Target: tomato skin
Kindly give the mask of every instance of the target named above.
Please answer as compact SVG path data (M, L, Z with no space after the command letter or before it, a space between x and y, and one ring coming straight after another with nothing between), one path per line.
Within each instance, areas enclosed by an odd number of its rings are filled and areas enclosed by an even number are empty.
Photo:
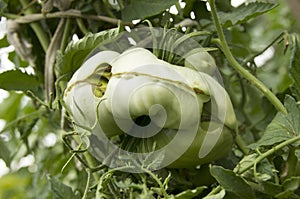
M175 159L176 160L166 167L173 168L192 168L201 165L206 164L221 158L227 155L231 149L233 142L234 133L232 130L225 126L220 130L221 132L219 137L217 141L209 152L203 157L199 159L199 152L203 144L204 139L206 135L212 132L207 131L209 125L213 125L209 128L217 129L218 127L222 127L222 125L217 123L207 122L202 122L193 141L185 152L179 157L173 157L173 155L178 153L171 150L166 150L164 156L165 154L165 160L166 162L171 159ZM174 130L173 132L167 131L169 132L163 131L158 134L151 139L146 141L142 139L139 144L146 145L142 142L147 142L147 144L151 146L155 142L157 149L163 148L170 143L175 136L177 132ZM175 150L180 150L184 147L185 143L184 142L184 138L181 138L182 142L177 142L176 146L177 146ZM145 152L151 152L149 151L142 151ZM214 139L214 135L211 137ZM217 132L213 132L215 134Z
M90 80L101 63L109 62L119 55L119 53L112 51L103 51L91 57L83 63L83 65L74 73L72 77L68 83L67 87L64 92L63 100L66 104L66 108L68 112L74 120L77 123L88 128L92 128L96 121L96 108L102 99L95 96L94 88L91 84L93 83Z
M200 128L199 129L197 134L192 144L182 156L170 165L167 167L174 168L184 168L188 166L189 167L196 167L194 166L205 164L221 158L227 155L228 155L233 143L233 137L232 130L231 130L226 127L223 128L221 135L218 140L214 147L212 149L205 157L201 158L199 158L199 151L202 145L203 140L205 135L210 132L205 131L205 126L209 124L205 123L200 125L202 126L200 127L204 127L204 129Z
M103 133L109 138L126 133L132 129L135 119L147 114L152 118L151 122L161 131L150 138L135 139L138 151L132 151L150 153L151 151L138 147L146 142L149 146L156 145L156 150L162 149L170 143L181 128L185 129L196 129L195 134L189 133L183 136L176 143L176 147L171 150L165 150L165 161L170 168L186 168L209 163L227 155L231 149L234 135L237 129L237 123L232 105L229 97L225 90L215 79L210 76L214 73L215 65L213 58L206 52L198 56L204 61L199 62L205 65L203 70L200 65L192 66L195 61L195 56L189 58L186 67L173 65L158 59L146 49L134 48L120 54L110 51L104 51L97 54L83 64L71 79L64 94L64 100L68 107L67 108L76 123L93 129L93 133ZM101 88L96 85L89 79L97 75L102 80L103 74L101 68L105 62L111 67L111 74L107 83L101 81ZM166 111L167 119L163 122L162 116L159 110L150 111L157 103ZM209 116L208 121L201 121L204 110ZM186 145L189 139L192 140L187 148ZM209 110L213 106L216 110ZM102 93L102 88L107 89ZM175 154L173 150L179 150ZM190 134L195 137L190 138Z

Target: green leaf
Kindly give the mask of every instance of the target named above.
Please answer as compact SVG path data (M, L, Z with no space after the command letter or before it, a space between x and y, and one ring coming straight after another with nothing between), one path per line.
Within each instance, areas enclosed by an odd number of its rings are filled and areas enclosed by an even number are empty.
M11 92L9 96L2 101L0 105L0 119L3 119L7 121L5 122L10 122L14 120L17 116L20 109L21 102L23 95L21 94Z
M53 193L53 199L79 199L78 195L75 195L72 189L68 186L64 184L56 178L54 177L48 176L48 180L49 180L51 185L51 189Z
M220 12L219 15L219 19L220 19L223 26L224 27L229 27L238 24L244 23L253 18L264 13L269 11L277 6L277 4L268 3L260 2L253 2L255 3L244 4L238 7L231 12Z
M23 174L19 172L18 173L14 172L13 172L5 175L0 178L0 198L3 199L25 198L27 198L26 196L28 192L28 186L30 185L31 181L31 179L29 175Z
M259 184L262 189L261 189L264 194L266 194L270 196L274 196L278 194L282 191L282 186L278 184L271 182L268 181L264 182L260 182Z
M11 161L10 152L10 150L8 148L6 144L0 136L0 159L3 159L7 166L9 166Z
M295 191L299 189L300 187L300 176L296 176L298 177L292 177L284 181L283 186L284 190L288 190Z
M120 26L119 28L115 28L113 29L107 30L94 34L89 34L84 37L78 41L69 43L69 44L66 49L65 52L59 52L57 58L56 67L55 65L55 70L57 77L60 77L66 74L70 74L71 75L80 67L87 57L91 52L94 49L103 42L117 37L121 31L121 30Z
M297 177L292 177L288 179L283 182L282 186L284 190L284 191L276 195L275 197L281 199L299 199L300 197L300 196L295 194L294 192L298 190L299 190L300 186L300 178L299 176Z
M19 70L9 70L11 71L7 71L0 74L0 88L3 89L7 90L26 91L30 90L34 91L37 91L40 84L36 76L30 75Z
M188 190L190 189L184 191L180 193L175 196L175 199L191 199L197 196L203 192L206 188L205 186L200 186L202 187L198 187L192 190Z
M255 198L254 195L253 191L251 187L244 179L237 175L231 170L225 169L222 167L213 165L210 170L210 171L212 175L225 190L232 193L236 195L240 198L247 199L251 199Z
M194 0L185 0L186 4L186 5L183 9L183 15L187 18L191 17L190 16L190 13L193 11L195 15L195 19L199 21L201 19L210 19L211 17L209 11L207 9L206 2L202 1Z
M16 52L17 51L13 51L9 53L8 59L14 63L16 67L28 67L29 63L28 62L23 60Z
M0 13L4 13L2 12L6 9L7 5L3 0L0 0Z
M261 146L271 146L275 144L292 138L300 134L300 104L297 104L295 100L290 96L287 96L285 100L285 106L287 110L288 114L285 114L281 112L278 112L275 117L272 121L267 127L261 139L256 143L249 145L250 148L254 149Z
M231 0L215 0L215 2L217 10L227 12L229 12L233 9L231 8L235 8L231 5Z
M8 41L7 42L7 38L5 35L0 41L0 48L7 47L10 45ZM1 9L1 0L0 2L0 11Z
M172 6L178 2L177 0L163 0L165 1L157 0L132 0L130 4L126 6L125 7L122 11L122 19L125 21L130 21L136 19L145 19L146 17L150 17L160 13L164 11Z
M292 40L293 38L294 42L292 42L293 47L292 48L292 55L290 65L290 70L289 70L291 78L293 79L294 83L291 87L291 89L294 95L297 99L299 102L300 98L300 59L300 46L299 36L297 35L293 35Z

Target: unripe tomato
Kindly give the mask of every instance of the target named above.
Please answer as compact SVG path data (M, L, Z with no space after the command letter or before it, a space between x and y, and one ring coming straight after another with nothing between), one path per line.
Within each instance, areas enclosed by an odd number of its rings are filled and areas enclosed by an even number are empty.
M104 133L107 137L111 137L123 134L128 134L127 139L135 139L135 146L121 146L131 152L151 153L151 150L158 150L167 148L171 142L174 146L164 151L164 162L170 167L178 168L191 167L213 161L222 157L230 151L233 141L233 135L237 128L237 124L233 108L229 97L225 90L211 75L215 69L213 58L208 53L199 55L200 62L195 62L198 56L187 57L186 62L187 67L174 65L159 59L148 50L141 48L132 48L120 54L112 51L102 51L87 60L76 72L70 81L64 93L64 100L70 113L76 123L91 129L94 134ZM156 147L142 148L145 143ZM200 63L206 64L202 73ZM193 62L199 64L193 66ZM214 65L209 68L210 64Z

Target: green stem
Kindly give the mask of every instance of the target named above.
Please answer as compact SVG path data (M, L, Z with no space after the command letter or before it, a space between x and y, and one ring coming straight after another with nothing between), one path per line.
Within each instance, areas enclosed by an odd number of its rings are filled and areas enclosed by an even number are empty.
M70 35L71 24L71 20L69 17L66 21L65 27L64 30L63 37L61 42L61 46L60 48L61 52L64 52L68 43L68 39Z
M87 169L86 168L87 172L87 180L85 189L84 193L82 197L82 199L86 199L87 198L88 190L89 192L89 187L91 176L91 171Z
M211 10L212 17L220 40L220 44L223 52L228 60L228 61L232 66L240 75L246 79L252 84L258 88L269 100L276 108L277 110L282 112L286 114L287 112L285 108L281 102L265 85L248 71L239 64L232 54L230 50L226 41L225 36L223 32L222 27L218 18L214 0L208 0Z
M249 154L249 150L246 145L246 144L239 134L237 134L235 140L235 141L237 145L242 151L245 155L248 155Z
M121 0L117 0L118 4L120 8L120 10L123 10L125 6L124 5L123 1Z
M78 135L77 133L73 132L71 133L67 133L62 136L62 138L64 142L69 149L80 162L88 169L93 173L94 180L97 181L99 180L99 177L97 173L95 172L97 171L104 168L105 167L104 165L100 165L96 167L95 166L94 161L90 154L84 148L84 151L80 150L81 149L74 151L68 140L68 137L72 136L75 141L78 143L81 143L81 140L77 137L73 137L74 136ZM79 154L79 153L83 153L83 157L80 155Z
M84 35L88 34L90 32L85 26L82 19L80 18L76 18L76 21L79 28Z
M238 174L242 174L267 157L271 155L280 149L282 149L284 147L296 142L300 140L300 135L297 136L291 139L285 141L277 145L271 149L267 151L264 153L260 154L258 158L246 167L241 170L238 171Z
M33 30L38 38L45 53L47 51L49 44L49 38L41 26L38 22L33 22L35 23L31 23L30 25ZM35 13L35 10L32 6L28 7L27 7L29 4L28 0L20 0L21 5L22 3L23 8L26 8L26 10L24 11L26 15L29 15Z
M264 153L260 154L258 158L246 167L241 170L237 171L236 173L240 175L252 168L252 167L256 165L264 159L271 155L277 151L283 148L284 147L294 143L300 140L300 135L297 136L291 139L285 141L277 145L271 149L267 151ZM207 196L215 195L216 194L222 190L222 187L219 185L213 189Z
M145 172L151 176L157 183L159 186L162 193L164 197L164 198L168 198L168 195L163 185L163 184L157 176L152 172L147 169L143 169L144 171Z

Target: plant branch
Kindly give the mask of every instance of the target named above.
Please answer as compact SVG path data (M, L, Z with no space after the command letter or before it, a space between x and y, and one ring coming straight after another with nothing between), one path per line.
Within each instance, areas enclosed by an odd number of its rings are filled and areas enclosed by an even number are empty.
M236 172L239 176L240 175L252 168L252 167L256 165L264 159L271 155L277 151L283 148L284 147L294 143L300 140L300 135L297 136L291 139L285 141L277 145L271 149L267 151L266 152L261 154L250 164L246 167ZM222 187L219 185L213 189L207 196L211 196L216 194L222 190Z
M66 19L62 18L59 23L54 34L53 38L52 38L49 46L46 52L45 67L45 82L46 98L48 102L50 98L49 99L51 92L53 95L54 91L54 66L56 58L56 53L61 47L61 41L63 36L65 23Z
M120 20L118 19L105 16L97 15L93 15L83 14L78 10L70 9L70 10L54 12L53 13L49 13L45 15L41 13L37 13L24 16L21 17L17 15L6 14L6 16L11 18L15 18L18 23L22 24L26 23L30 23L41 20L45 19L58 18L68 18L72 17L79 18L89 19L97 21L102 21L117 25ZM126 25L131 26L134 25L130 22L124 22L123 24ZM24 1L26 0L21 0Z
M269 100L276 108L277 110L282 112L286 114L287 112L285 108L281 102L264 84L254 76L247 70L240 65L234 57L231 52L226 41L225 36L223 32L222 27L218 18L214 0L208 0L211 10L212 17L220 40L220 43L222 50L229 62L232 66L240 75L246 79L252 84L258 88Z
M242 174L251 168L255 165L256 165L261 161L267 157L271 155L280 149L282 149L284 147L294 143L300 140L300 135L297 136L291 139L285 141L275 146L271 149L267 151L266 152L259 155L255 161L254 161L246 167L242 169L237 172L238 174Z
M283 32L281 33L268 45L262 50L260 52L256 53L253 55L252 55L243 62L246 64L250 61L255 59L254 58L262 54L268 49L272 46L277 42L278 42L282 41L284 37L288 34L287 32Z

